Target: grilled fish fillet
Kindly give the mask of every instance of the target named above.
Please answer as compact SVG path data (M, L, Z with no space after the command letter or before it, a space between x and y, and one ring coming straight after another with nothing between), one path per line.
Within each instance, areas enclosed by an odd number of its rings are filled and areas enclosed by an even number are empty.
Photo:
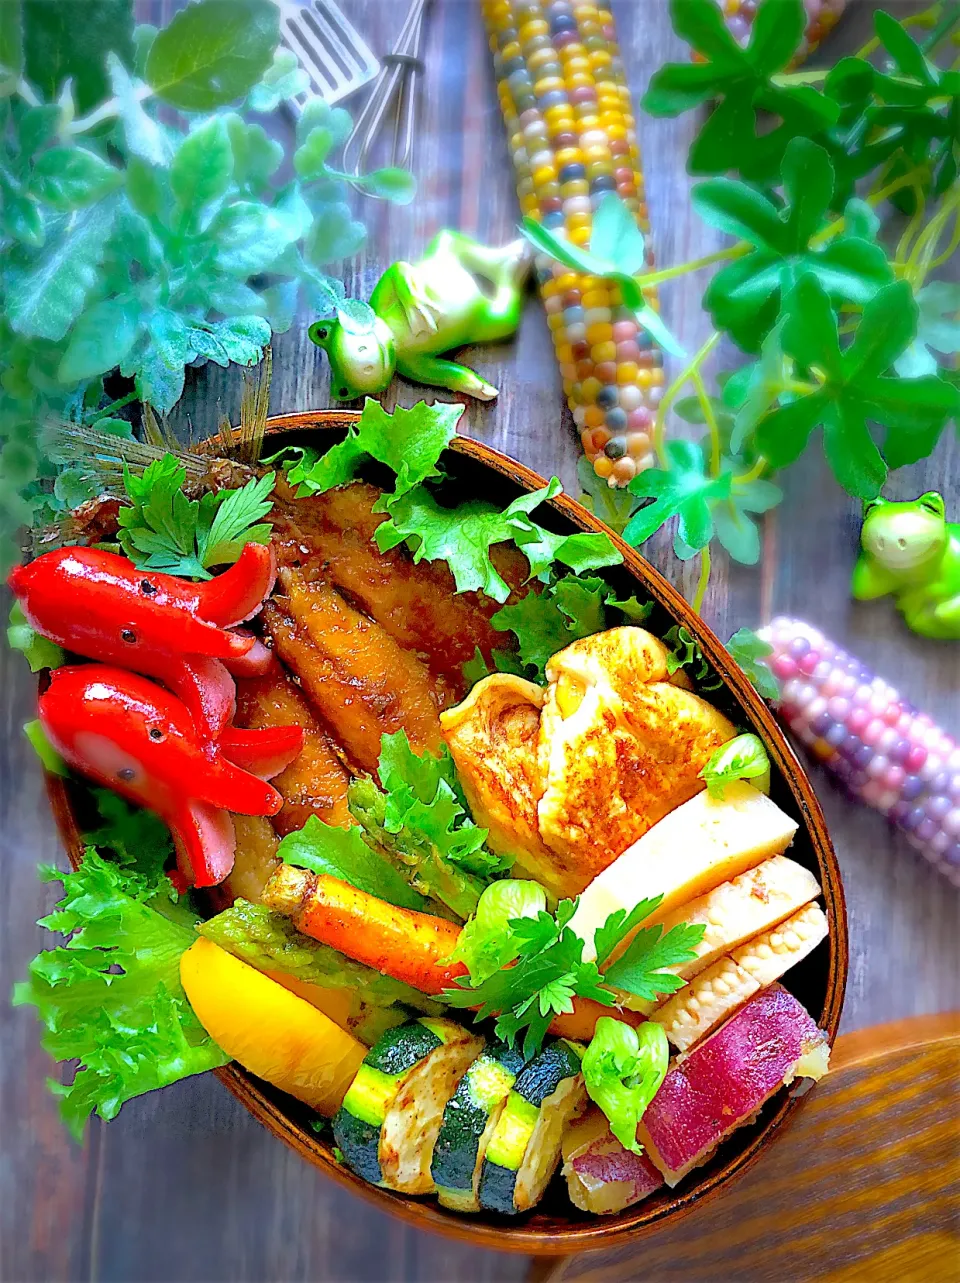
M538 806L540 836L562 865L566 894L579 892L599 873L662 818L703 789L699 773L717 747L734 736L735 728L724 716L698 696L669 682L664 645L643 629L627 625L577 641L554 656L545 667L549 685L541 717L538 753L544 788Z
M345 827L354 822L347 806L347 790L350 776L339 757L332 741L317 720L306 698L290 676L277 663L265 677L237 680L237 726L253 728L298 725L304 730L304 747L298 757L272 782L284 798L283 809L272 819L273 827L281 837L302 827L311 814L325 822Z
M556 859L539 837L537 806L543 787L536 750L544 689L513 674L492 674L475 685L464 702L440 715L441 727L476 822L489 830L488 844L495 852L514 856L519 869L542 883L555 894L563 895L563 885L558 880Z
M444 562L415 563L403 545L381 554L374 541L375 530L386 516L372 511L382 491L360 481L300 500L281 481L272 518L280 565L302 566L306 579L323 578L380 625L401 646L416 653L441 682L441 694L446 705L467 693L461 667L479 647L489 664L491 649L510 649L513 635L493 629L489 619L501 606L481 593L456 593L452 574ZM493 564L511 588L518 589L530 573L528 563L519 551L504 544L492 549Z
M401 648L381 627L347 604L336 590L322 581L307 583L300 571L282 569L280 577L285 596L275 597L264 605L262 617L277 654L299 678L303 689L352 762L372 775L378 767L382 734L405 729L415 752L436 751L441 741L436 695L428 671L415 656Z

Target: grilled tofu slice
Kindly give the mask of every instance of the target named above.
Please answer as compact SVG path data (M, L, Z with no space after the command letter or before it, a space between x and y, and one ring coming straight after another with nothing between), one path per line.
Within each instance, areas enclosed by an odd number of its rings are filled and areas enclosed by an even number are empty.
M350 777L330 737L322 728L303 693L289 674L277 663L267 675L258 678L237 680L237 725L246 728L298 725L304 730L304 747L299 756L272 782L284 798L283 809L272 819L273 827L281 837L302 827L310 815L316 815L322 822L347 827L354 822L347 805L347 789ZM260 899L242 891L237 891L248 899ZM238 831L238 842L242 848L242 838Z
M774 803L748 783L736 782L726 786L723 799L715 799L702 791L655 825L586 887L570 925L586 942L584 959L594 959L593 934L612 912L621 908L628 914L641 899L663 894L659 911L664 915L785 851L799 826Z
M817 904L809 904L782 924L746 943L702 972L653 1014L652 1019L662 1026L670 1042L681 1052L687 1052L736 1011L754 994L779 980L789 968L801 961L826 937L828 928L826 916Z
M372 512L383 492L373 486L358 481L318 495L295 500L278 482L279 499L272 516L281 565L304 566L306 578L322 577L380 625L400 646L417 654L438 679L442 708L462 698L467 691L461 668L478 646L489 664L492 649L509 649L512 635L494 629L489 620L501 606L483 593L456 593L453 576L445 562L415 562L404 546L380 553L374 541L375 531L386 515ZM492 549L493 564L513 590L519 589L529 574L529 564L518 550L505 544Z
M544 689L513 674L496 673L477 682L464 702L440 715L442 732L451 753L476 823L489 830L488 845L497 853L514 856L520 870L541 882L555 894L563 894L564 882L558 859L540 840L537 805L543 788L537 748Z
M667 680L666 650L658 640L641 628L626 626L578 640L551 658L545 669L549 685L542 713L538 750L544 787L538 806L540 838L563 862L565 894L576 894L661 819L704 788L699 773L717 747L734 736L734 726L703 699Z
M704 925L702 941L695 947L693 960L663 969L689 981L739 945L759 935L789 917L820 894L820 888L816 878L811 872L786 856L778 855L689 903L664 914L654 914L646 924L662 923L665 932L682 923ZM652 1003L631 996L630 1007L647 1015L663 1003L663 998Z
M337 591L323 581L307 582L300 571L281 570L281 583L286 595L267 602L261 614L279 657L298 675L303 689L352 762L371 775L378 767L382 734L405 729L415 752L436 751L441 742L437 702L429 675L420 660L402 648L378 625L347 604Z

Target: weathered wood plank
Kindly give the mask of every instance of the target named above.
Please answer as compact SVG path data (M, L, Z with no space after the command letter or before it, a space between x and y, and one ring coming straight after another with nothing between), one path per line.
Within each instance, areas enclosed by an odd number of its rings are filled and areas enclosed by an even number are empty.
M127 1107L109 1128L93 1127L82 1151L69 1142L43 1084L49 1069L31 1013L4 1007L0 1016L0 1277L11 1280L177 1280L182 1283L216 1280L509 1280L523 1276L523 1261L473 1250L408 1231L334 1189L261 1130L213 1079L198 1079ZM886 604L852 607L847 584L856 548L856 513L820 463L811 458L789 473L786 502L767 523L762 570L717 567L704 612L721 637L780 610L808 617L861 655L955 732L960 729L955 650L912 638ZM397 257L414 258L440 226L458 226L496 243L515 235L517 206L481 23L473 0L434 0L426 41L427 72L415 164L422 186L416 202L403 209L365 202L371 246L343 276L350 291L367 294L386 265ZM845 1019L847 1029L916 1012L960 1007L960 957L955 896L874 814L846 803L824 777L817 780L844 869L851 920L851 974ZM18 729L32 707L32 685L18 659L1 655L0 674L0 985L9 989L39 945L41 933L32 923L54 900L33 876L35 862L55 860L58 847L35 765ZM574 488L577 452L541 308L531 297L515 342L469 350L464 358L503 390L497 404L467 407L462 428ZM682 160L694 127L686 120L641 122L654 241L661 265L709 253L717 239L691 215ZM614 0L636 101L655 65L682 52L670 31L664 0ZM273 412L326 405L328 379L322 354L306 339L306 317L276 343ZM179 421L205 435L222 411L237 416L238 380L210 366L190 380ZM960 512L960 452L953 438L926 464L897 475L889 493L905 498L937 485ZM682 280L664 291L664 316L692 351L709 331L698 304L704 276ZM407 6L391 0L355 0L343 8L381 51L399 30ZM648 548L651 561L691 592L697 566L676 563L665 535ZM870 24L867 6L858 6L827 50L854 47ZM423 392L399 380L388 401L412 404ZM161 0L144 15L161 21L174 4Z

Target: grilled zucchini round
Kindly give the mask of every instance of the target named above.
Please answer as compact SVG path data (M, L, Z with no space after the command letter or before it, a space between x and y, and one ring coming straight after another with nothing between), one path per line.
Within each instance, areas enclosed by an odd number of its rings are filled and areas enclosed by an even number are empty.
M581 1050L563 1038L546 1045L539 1055L519 1074L496 1123L483 1159L478 1194L480 1207L510 1215L526 1211L537 1204L559 1163L564 1124L586 1103L586 1093L581 1072Z
M475 1212L481 1209L477 1193L486 1149L517 1076L523 1068L524 1060L520 1051L498 1042L487 1047L468 1069L446 1107L432 1158L431 1171L441 1205L460 1212Z
M483 1040L452 1021L426 1017L387 1031L365 1058L333 1122L334 1137L348 1165L368 1182L401 1192L417 1194L433 1192L429 1163L445 1106L464 1074L483 1047Z

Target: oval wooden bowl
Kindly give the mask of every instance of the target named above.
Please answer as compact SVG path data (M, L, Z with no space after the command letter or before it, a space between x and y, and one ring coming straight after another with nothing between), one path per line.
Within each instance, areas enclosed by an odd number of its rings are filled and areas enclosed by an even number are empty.
M798 1096L784 1088L767 1105L753 1124L740 1128L706 1165L695 1170L674 1192L666 1188L634 1207L610 1217L589 1217L573 1209L563 1192L548 1195L537 1211L515 1221L494 1215L463 1216L443 1210L434 1200L406 1197L370 1186L333 1158L331 1142L318 1137L309 1126L310 1110L233 1064L216 1071L229 1090L273 1133L338 1182L376 1206L415 1225L486 1247L538 1255L561 1255L613 1245L687 1211L715 1193L750 1165L766 1142L781 1128L800 1105ZM761 734L773 764L772 798L801 821L790 855L819 876L830 928L828 944L786 975L786 984L826 1031L832 1045L839 1022L848 967L847 926L841 877L824 818L809 779L761 697L720 642L673 587L636 552L575 501L562 494L537 511L537 520L558 532L606 530L624 556L624 565L599 572L625 597L638 590L657 604L649 628L660 635L676 622L688 629L724 685L709 698L735 721ZM443 462L462 498L479 496L506 504L519 493L542 488L544 478L494 449L471 439L456 437ZM317 430L343 434L358 412L319 411L275 417L267 425L271 448L299 440ZM47 788L58 829L75 868L83 851L77 812L77 786L48 775Z

